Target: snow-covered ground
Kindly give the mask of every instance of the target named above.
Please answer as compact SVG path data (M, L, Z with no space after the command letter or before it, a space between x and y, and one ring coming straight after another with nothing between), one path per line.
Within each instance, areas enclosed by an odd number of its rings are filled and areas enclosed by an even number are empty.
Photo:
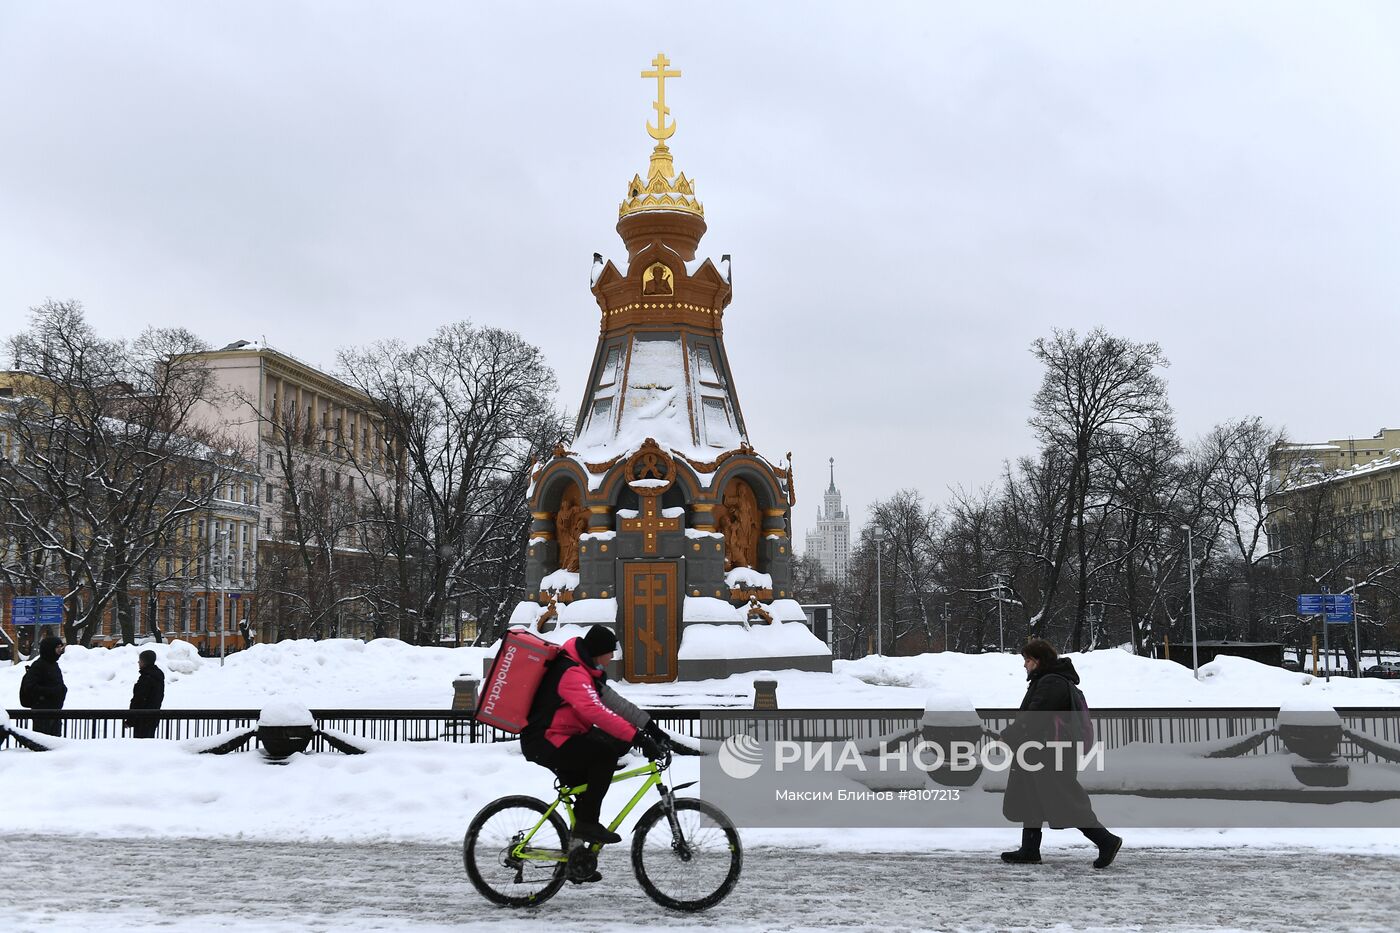
M250 751L223 756L195 754L183 743L158 740L109 739L64 742L57 751L38 753L9 748L0 750L0 833L236 839L354 842L395 841L442 843L460 838L473 815L489 801L511 792L552 799L552 774L522 758L517 744L381 743L359 757L330 753L297 756L277 765ZM978 828L780 829L743 828L744 839L753 844L852 851L995 850L1005 841L1006 830ZM1297 847L1400 856L1400 834L1390 830L1253 829L1163 829L1131 831L1140 844L1164 847ZM697 758L676 758L669 774L675 784L699 777ZM605 815L621 807L627 785L618 785L605 804ZM1104 821L1110 822L1114 800L1105 797Z
M257 708L275 700L291 700L312 708L450 708L454 679L463 674L481 678L483 662L492 649L417 647L386 639L366 643L350 640L296 641L262 645L229 656L222 667L217 659L199 659L185 642L151 646L167 676L166 709ZM1024 692L1025 674L1015 655L946 653L896 658L873 656L854 661L836 661L833 675L791 671L755 672L718 680L654 685L621 685L621 691L643 706L751 706L754 679L777 679L779 705L788 708L890 707L919 709L931 703L951 708L1016 706ZM1072 656L1091 707L1273 706L1299 702L1332 706L1400 706L1400 681L1342 678L1324 679L1225 656L1204 666L1198 682L1189 668L1174 662L1138 657L1116 648ZM67 708L124 708L130 700L140 648L89 649L74 645L66 650L61 664L69 689ZM16 708L23 665L0 666L0 707Z
M746 842L743 875L730 897L706 914L667 913L648 900L633 877L624 846L605 850L600 860L601 884L565 887L555 898L533 911L493 907L476 894L463 873L459 841L385 844L222 842L133 838L114 841L30 836L3 839L0 888L13 894L4 908L4 929L16 931L236 931L240 933L308 933L383 930L437 933L466 930L535 933L539 930L582 931L697 929L761 933L840 929L850 931L931 930L1064 931L1275 931L1320 930L1393 931L1400 906L1400 863L1391 858L1298 851L1189 851L1148 848L1134 836L1108 872L1089 869L1090 851L1071 833L1049 833L1042 866L1004 866L991 851L1008 841L1004 832L996 844L971 851L919 850L885 855L771 848Z

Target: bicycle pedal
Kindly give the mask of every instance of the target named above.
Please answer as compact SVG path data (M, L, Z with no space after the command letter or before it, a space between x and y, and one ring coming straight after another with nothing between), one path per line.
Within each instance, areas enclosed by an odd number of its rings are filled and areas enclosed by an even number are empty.
M595 870L590 876L579 878L570 878L571 883L578 885L600 882L604 879L601 873Z
M569 880L576 884L588 883L599 879L592 877L597 874L597 854L586 848L580 848L572 851L567 860L566 875Z

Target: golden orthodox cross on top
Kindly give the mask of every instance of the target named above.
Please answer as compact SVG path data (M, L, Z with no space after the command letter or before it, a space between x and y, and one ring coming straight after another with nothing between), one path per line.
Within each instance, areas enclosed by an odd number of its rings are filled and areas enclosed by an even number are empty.
M667 125L666 118L670 111L665 102L665 79L682 76L680 70L668 70L669 61L663 53L659 53L652 63L654 70L641 72L642 78L655 78L657 82L657 98L653 106L657 113L657 124L653 127L649 121L646 128L650 136L659 141L667 139L674 134L676 126L674 120Z

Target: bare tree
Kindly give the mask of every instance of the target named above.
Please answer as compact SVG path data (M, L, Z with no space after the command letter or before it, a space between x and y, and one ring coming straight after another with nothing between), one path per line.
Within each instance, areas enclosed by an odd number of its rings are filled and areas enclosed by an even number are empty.
M518 597L528 516L524 511L530 464L559 439L562 421L554 406L555 381L539 350L511 332L461 323L444 326L423 344L411 347L399 341L384 341L362 350L345 350L339 359L347 381L376 402L386 436L406 473L403 493L376 497L374 519L396 552L400 578L398 603L412 626L403 637L420 644L434 641L451 601L465 596L474 600L484 632L502 624L507 607ZM420 521L403 523L403 510L412 508Z
M1168 363L1156 343L1137 343L1096 329L1081 340L1073 330L1055 330L1051 338L1035 340L1032 351L1045 368L1042 384L1033 401L1034 413L1030 421L1042 443L1061 451L1069 463L1069 488L1055 558L1051 561L1044 602L1032 620L1032 630L1048 614L1073 541L1078 575L1077 600L1072 639L1074 650L1081 648L1089 594L1091 532L1085 516L1096 460L1131 443L1168 412L1165 386L1157 371Z
M885 621L890 637L884 648L891 654L900 653L902 643L912 653L926 649L932 641L933 602L937 588L937 539L941 528L938 510L927 505L919 491L904 489L871 507L871 523L883 531L885 541L884 572L887 611Z
M22 390L6 411L17 442L17 455L0 464L1 517L18 559L6 562L11 577L25 577L35 590L46 589L66 598L65 636L86 645L99 632L105 612L114 611L123 641L134 639L131 588L143 567L166 547L191 516L208 509L219 488L245 469L242 456L193 424L191 409L210 392L211 376L195 354L205 347L185 330L149 329L134 341L104 341L93 332L77 303L49 302L32 310L30 327L8 341Z

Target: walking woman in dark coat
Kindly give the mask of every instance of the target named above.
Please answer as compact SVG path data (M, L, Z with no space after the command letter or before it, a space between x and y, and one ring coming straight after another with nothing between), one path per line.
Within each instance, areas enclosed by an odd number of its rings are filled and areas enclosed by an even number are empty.
M1013 759L1003 803L1003 815L1009 820L1023 824L1021 848L1001 854L1002 860L1009 863L1039 863L1043 823L1056 829L1076 827L1099 848L1094 868L1110 866L1124 841L1100 825L1088 797L1078 780L1075 754L1069 749L1063 755L1063 767L1057 768L1055 749L1031 747L1022 753L1030 771ZM1080 679L1069 658L1060 658L1053 646L1043 639L1032 639L1021 649L1029 686L1018 709L1034 715L1020 716L1002 733L1002 739L1014 750L1024 742L1046 742L1066 737L1056 734L1056 720L1065 725L1076 720L1080 708L1075 700ZM1073 714L1058 717L1054 713Z

